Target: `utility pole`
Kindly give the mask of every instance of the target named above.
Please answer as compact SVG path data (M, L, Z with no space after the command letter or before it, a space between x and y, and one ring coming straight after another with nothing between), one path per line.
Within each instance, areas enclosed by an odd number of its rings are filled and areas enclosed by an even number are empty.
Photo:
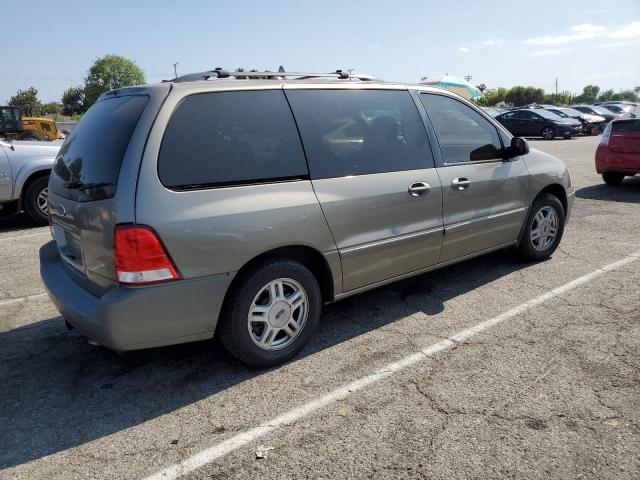
M471 76L473 75L467 75L463 77L467 82L470 82L473 77Z
M178 77L177 72L177 68L178 62L177 62L173 64L174 71L174 75L176 79Z
M555 83L555 95L556 103L558 100L558 80L556 76Z

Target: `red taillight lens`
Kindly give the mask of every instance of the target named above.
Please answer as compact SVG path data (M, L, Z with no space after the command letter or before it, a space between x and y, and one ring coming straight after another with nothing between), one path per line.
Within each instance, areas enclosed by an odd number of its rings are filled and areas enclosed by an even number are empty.
M181 277L166 251L162 243L153 230L148 227L137 225L116 225L114 237L115 265L117 278L120 283L137 285L164 282L180 279Z

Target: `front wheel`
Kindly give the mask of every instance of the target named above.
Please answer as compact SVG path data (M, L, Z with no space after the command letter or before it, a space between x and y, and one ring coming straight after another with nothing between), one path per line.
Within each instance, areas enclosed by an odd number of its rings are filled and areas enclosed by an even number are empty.
M551 140L555 137L555 133L552 127L544 127L541 132L541 135L543 139L547 140Z
M621 184L625 176L625 173L611 172L605 172L601 174L605 183L610 186L617 186Z
M539 195L533 204L527 217L523 232L517 251L519 257L526 261L539 261L547 258L551 256L558 246L563 235L565 220L565 213L563 205L557 197L548 193L544 193Z
M23 208L32 221L39 225L44 225L48 224L48 186L49 176L38 178L29 185L25 193Z
M247 365L257 367L269 367L285 362L294 356L308 343L318 324L321 307L321 295L318 283L313 274L303 265L295 261L283 259L265 262L241 277L227 299L219 322L218 335L226 350Z

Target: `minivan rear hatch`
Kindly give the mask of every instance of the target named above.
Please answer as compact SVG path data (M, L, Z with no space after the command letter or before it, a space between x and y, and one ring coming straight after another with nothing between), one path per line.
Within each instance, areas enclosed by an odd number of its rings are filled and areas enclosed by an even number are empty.
M49 180L49 205L53 234L61 257L77 280L96 295L100 295L116 284L114 263L113 240L115 224L135 222L135 192L140 162L148 133L159 109L170 89L168 83L154 86L128 88L107 92L88 110L74 130L70 133L58 154Z

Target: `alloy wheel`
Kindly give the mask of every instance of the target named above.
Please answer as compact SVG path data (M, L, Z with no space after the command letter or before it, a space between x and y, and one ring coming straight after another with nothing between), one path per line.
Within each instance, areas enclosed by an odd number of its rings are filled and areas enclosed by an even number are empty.
M287 347L297 338L305 326L309 313L309 301L306 293L301 284L291 278L278 278L263 286L252 301L247 318L247 325L251 339L260 348L267 351L278 350Z
M535 250L540 251L545 251L552 245L556 238L558 232L559 218L555 209L550 206L544 206L535 215L532 222L530 232L530 239Z
M45 188L39 192L36 199L37 207L40 212L47 217L48 213L48 188Z

